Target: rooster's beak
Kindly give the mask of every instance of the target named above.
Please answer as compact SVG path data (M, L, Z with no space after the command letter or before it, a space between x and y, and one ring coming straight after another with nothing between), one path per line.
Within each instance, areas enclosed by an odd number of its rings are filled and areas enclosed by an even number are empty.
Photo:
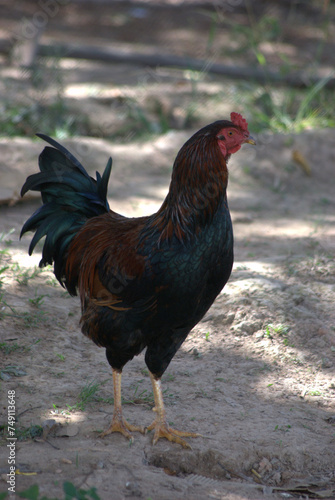
M256 145L256 141L250 136L243 142L246 143L250 143L248 144Z

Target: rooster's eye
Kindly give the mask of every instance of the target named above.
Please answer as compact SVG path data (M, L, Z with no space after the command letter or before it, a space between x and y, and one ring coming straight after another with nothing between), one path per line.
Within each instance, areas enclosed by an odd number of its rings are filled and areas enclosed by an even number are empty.
M228 133L229 136L232 136L233 134L232 130L231 132L230 130Z

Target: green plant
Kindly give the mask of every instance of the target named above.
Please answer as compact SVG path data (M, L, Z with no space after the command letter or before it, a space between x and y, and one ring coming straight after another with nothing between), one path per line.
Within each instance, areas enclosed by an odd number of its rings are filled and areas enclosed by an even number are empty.
M132 397L128 399L122 399L123 404L131 404L135 405L138 404L142 404L147 405L151 407L154 406L154 396L151 390L143 389L142 391L140 388L140 384L145 380L141 378L134 386L134 391ZM166 404L169 399L175 398L174 394L170 393L167 387L163 392L164 399Z
M205 16L207 16L210 18L211 22L209 29L207 42L206 47L206 52L208 52L213 48L215 40L219 27L221 20L221 16L219 11L210 11L206 9L199 9L199 12Z
M18 263L15 263L12 267L11 269L14 274L14 278L16 282L20 285L25 286L27 286L29 281L33 279L39 275L42 271L42 269L36 266L34 268L30 268L23 270Z
M274 334L276 334L281 337L282 337L284 345L294 347L294 345L289 343L288 335L290 328L288 325L282 324L278 324L276 325L271 323L266 326L265 332L265 336L269 338L269 339L273 339L274 338Z
M289 424L285 425L280 425L282 426L277 425L275 426L274 431L279 431L277 430L284 432L289 432L291 428L291 425Z
M78 408L84 410L85 406L89 403L95 399L96 392L97 393L100 389L100 383L98 383L93 380L85 385L81 391L80 391L78 399L79 399L78 404Z
M279 20L274 17L266 15L256 21L250 9L248 9L249 24L231 23L231 33L238 43L235 47L232 52L236 54L251 50L254 54L257 61L260 65L265 65L266 63L265 55L260 48L260 44L266 41L274 41L280 37L282 29Z
M75 135L81 130L85 133L87 130L87 124L84 118L79 115L71 111L62 96L58 96L56 100L50 103L35 102L28 104L18 104L14 105L9 102L2 105L0 121L0 136L3 135L11 137L18 136L34 135L37 130L42 130L49 135L61 139Z
M4 265L6 266L0 267L0 288L3 286L3 278L1 276L2 275L9 269L9 266L8 265Z
M4 293L3 293L1 294L0 295L0 303L2 306L1 310L0 311L0 320L1 320L5 317L22 318L22 315L19 314L15 309L15 308L7 303L4 298ZM10 313L6 312L6 308L7 308L11 311Z
M96 382L93 379L93 381L86 383L84 387L81 390L78 396L76 404L72 406L70 405L66 405L69 411L78 410L84 411L87 405L93 401L97 400L96 394L100 389L101 384Z
M47 321L46 312L41 310L37 310L32 313L28 312L23 312L21 315L17 316L23 319L24 327L27 328L34 328L46 322Z
M100 496L98 495L95 487L88 489L77 488L72 482L66 481L63 484L63 490L64 496L62 499L53 497L41 496L38 485L36 484L31 486L27 489L21 492L17 492L17 495L21 498L29 500L73 500L71 499L80 500L100 500ZM7 493L3 494L0 494L0 500L7 498Z
M267 56L268 52L263 51L264 42L272 43L282 39L282 25L279 19L270 15L259 16L253 12L252 5L246 1L246 7L248 18L248 23L231 23L231 36L234 43L227 46L225 50L230 55L247 54L264 70L265 84L261 85L254 83L250 80L235 84L235 91L228 94L232 100L236 100L236 105L248 110L250 117L249 124L254 133L268 131L275 133L281 133L300 132L306 129L316 128L335 127L334 111L335 99L333 91L326 88L328 82L335 74L330 74L317 82L311 81L305 89L288 87L281 88L273 84L270 78L266 81L267 70L272 71L268 67ZM294 72L302 71L295 61L284 53L279 52L277 56L281 62L277 71L281 76L288 75ZM320 63L326 40L329 36L330 19L320 26L323 33L310 68L316 69ZM209 30L209 45L212 46L219 21L224 22L224 18L216 13L210 13L212 24ZM222 94L221 98L227 96Z
M0 343L0 350L1 350L7 355L12 353L16 351L17 350L21 349L21 348L16 342L12 344L10 344L7 342L4 342Z
M1 250L0 251L0 258L3 254L7 254L8 252L8 247L11 245L12 241L13 240L7 238L16 230L13 227L10 231L6 232L1 232L0 235L0 244L5 244L5 248Z
M275 133L282 132L280 133L300 132L306 129L331 127L335 127L335 120L332 111L333 107L330 103L335 103L334 96L325 87L332 76L329 76L305 89L293 89L275 90L269 85L264 86L262 90L251 91L245 100L245 104L251 116L250 123L250 128L257 132L261 132L266 130Z
M35 297L31 299L28 299L31 305L38 308L44 303L44 300L43 300L46 295L37 295L36 290L35 292Z
M144 382L141 379L135 387L133 395L131 399L122 401L125 404L149 404L150 406L154 404L154 397L152 392L147 390L148 389L140 390L139 389L139 383Z
M291 328L287 325L283 324L279 324L275 325L271 324L269 326L271 327L273 331L279 335L284 336L282 335L287 335L290 329Z
M43 428L39 425L35 424L37 425L31 425L28 427L22 427L16 428L15 433L16 438L20 441L23 441L29 439L33 439L41 436L43 432Z
M318 390L311 390L313 391L309 391L308 394L312 396L320 396L323 394Z
M11 268L8 264L9 256L9 248L12 242L13 241L7 238L14 232L14 229L12 229L8 232L4 232L0 233L0 245L3 245L3 248L0 249L0 289L3 285L3 284L5 277L5 273Z
M46 284L54 287L57 287L59 284L56 278L52 276L53 277L50 277L47 281L46 279Z
M68 405L67 404L68 408L66 409L60 409L57 405L53 403L52 405L53 409L51 413L57 415L68 415L70 414L70 410L75 409L77 408L73 407L72 407Z

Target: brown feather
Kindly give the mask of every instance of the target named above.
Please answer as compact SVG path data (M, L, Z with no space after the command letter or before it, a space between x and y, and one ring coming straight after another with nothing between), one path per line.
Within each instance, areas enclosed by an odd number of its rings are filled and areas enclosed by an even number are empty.
M105 301L111 306L119 302L119 298L110 293L102 284L98 276L97 267L100 260L105 256L105 268L111 270L116 270L129 278L142 276L144 269L144 258L137 253L139 234L143 228L147 217L134 219L122 218L112 212L89 219L73 240L69 248L66 269L67 281L77 281L82 305L87 297Z

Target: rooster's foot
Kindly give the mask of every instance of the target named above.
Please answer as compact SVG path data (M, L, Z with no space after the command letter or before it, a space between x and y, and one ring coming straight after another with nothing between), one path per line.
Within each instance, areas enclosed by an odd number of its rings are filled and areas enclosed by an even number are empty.
M155 431L153 441L154 446L158 441L159 439L164 438L168 439L169 441L174 442L181 445L185 448L192 449L189 443L188 443L181 437L193 437L191 438L201 437L201 435L196 433L180 431L172 428L168 426L167 422L161 422L156 420L146 429L149 431L154 429Z
M111 424L108 429L101 433L98 437L102 438L112 433L117 432L121 433L124 436L133 444L134 439L131 432L139 432L143 434L145 433L145 428L141 426L136 426L129 423L121 416L117 416L112 418L113 419Z

